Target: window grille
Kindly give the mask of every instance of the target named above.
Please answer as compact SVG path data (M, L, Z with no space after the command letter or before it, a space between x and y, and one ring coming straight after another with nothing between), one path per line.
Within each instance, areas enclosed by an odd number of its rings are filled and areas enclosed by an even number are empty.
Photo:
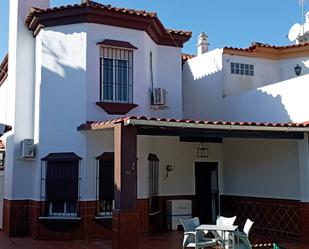
M97 159L97 168L96 172L97 178L97 208L99 216L108 216L106 217L112 216L112 213L115 206L114 195L114 153L104 153L99 157Z
M79 182L81 178L79 174L80 174L80 158L76 154L72 153L51 153L46 157L42 159L41 172L41 200L46 202L46 207L44 215L50 216L65 217L71 216L76 217L77 215L79 195Z
M248 76L254 76L254 65L249 64L237 63L232 62L231 65L231 74L245 75Z
M149 163L148 170L148 181L149 187L148 185L149 199L149 213L153 213L159 211L160 207L159 206L159 161L158 157L154 154L149 154L148 159L148 165Z
M101 101L114 102L133 103L133 52L132 50L112 48L110 47L101 47L100 56L100 95Z

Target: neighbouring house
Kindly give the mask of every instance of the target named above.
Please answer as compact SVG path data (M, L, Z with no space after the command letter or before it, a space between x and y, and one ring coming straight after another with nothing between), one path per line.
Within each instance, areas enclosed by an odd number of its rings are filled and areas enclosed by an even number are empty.
M13 128L1 137L5 146L4 179L0 183L4 185L0 192L0 198L3 202L3 230L11 236L29 235L35 239L113 239L113 248L130 249L137 248L139 234L148 234L167 225L166 200L186 199L192 202L192 214L199 216L202 222L213 223L218 214L238 216L238 223L249 217L254 220L256 231L306 240L309 236L309 158L308 149L309 113L306 108L309 44L303 44L279 47L256 43L247 49L227 48L208 51L208 38L203 32L199 38L197 56L182 55L182 45L191 38L191 32L166 29L160 21L156 13L115 7L86 0L80 4L50 8L48 0L10 1L9 57L5 58L0 67L0 121Z

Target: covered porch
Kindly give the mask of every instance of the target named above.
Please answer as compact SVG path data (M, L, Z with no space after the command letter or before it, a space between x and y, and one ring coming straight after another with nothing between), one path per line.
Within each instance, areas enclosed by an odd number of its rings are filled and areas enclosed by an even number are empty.
M148 234L167 228L166 209L166 200L185 199L192 201L192 216L199 216L203 223L213 223L217 214L228 216L237 215L237 224L242 225L247 217L255 221L253 232L267 234L271 236L303 240L307 238L306 201L308 180L308 145L307 134L309 130L307 124L236 123L226 122L211 122L187 120L171 120L140 117L133 117L101 122L93 122L82 125L77 129L84 131L94 130L90 133L99 139L100 130L113 130L115 169L115 208L113 218L113 248L136 248L138 241L138 234ZM150 191L150 155L155 156L159 162L159 168L157 177L158 181L157 192ZM204 173L205 190L201 189L202 194L208 188L210 196L203 196L198 193L198 177ZM198 151L201 144L207 149L207 156L199 158ZM205 169L213 168L215 170L197 171L198 165ZM152 206L157 206L158 212L152 212ZM133 236L128 237L128 233Z

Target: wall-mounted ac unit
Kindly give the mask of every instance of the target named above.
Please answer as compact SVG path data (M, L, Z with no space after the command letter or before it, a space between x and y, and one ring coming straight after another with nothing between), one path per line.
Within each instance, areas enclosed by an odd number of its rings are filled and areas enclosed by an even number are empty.
M21 158L24 159L34 158L35 156L35 151L34 140L32 139L23 139L25 140L21 141Z
M154 88L153 93L153 103L151 103L155 106L166 106L166 90L163 88Z

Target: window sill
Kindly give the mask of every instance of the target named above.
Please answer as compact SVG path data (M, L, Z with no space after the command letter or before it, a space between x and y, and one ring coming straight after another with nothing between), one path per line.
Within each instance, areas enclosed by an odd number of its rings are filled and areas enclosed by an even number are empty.
M96 223L100 224L101 225L107 229L110 229L108 230L112 229L112 220L113 222L112 216L95 216L94 218Z
M64 222L62 221L73 222L80 221L81 219L81 217L67 216L41 216L43 217L38 217L39 220L46 221L59 221Z
M66 217L48 216L44 216L42 217L38 217L38 220L45 226L49 229L55 231L69 231L73 229L74 227L79 225L81 220L81 217Z
M109 114L113 115L126 114L138 106L137 104L129 103L122 103L108 102L100 101L96 103L96 104Z
M162 213L162 211L155 211L157 212L152 212L147 215L151 217L158 215Z

